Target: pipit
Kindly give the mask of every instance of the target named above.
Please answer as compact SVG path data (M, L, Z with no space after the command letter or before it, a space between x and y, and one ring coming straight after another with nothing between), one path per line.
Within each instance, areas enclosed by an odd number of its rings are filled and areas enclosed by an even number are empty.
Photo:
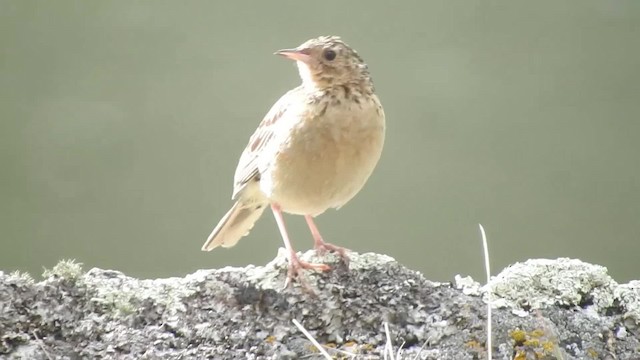
M380 101L374 93L374 87L367 66L356 52L337 36L322 36L308 41L293 49L280 50L274 53L296 61L302 84L288 92L276 102L261 122L241 155L235 174L232 200L236 202L214 229L202 247L202 251L209 251L219 246L232 247L244 236L248 234L267 206L270 205L287 251L289 263L286 285L294 278L298 278L302 269L329 270L329 265L301 261L293 248L285 226L283 212L304 216L314 240L314 247L318 252L335 251L347 262L348 258L344 248L325 242L313 220L329 208L340 208L355 196L362 188L379 160L383 146L385 131L385 116Z

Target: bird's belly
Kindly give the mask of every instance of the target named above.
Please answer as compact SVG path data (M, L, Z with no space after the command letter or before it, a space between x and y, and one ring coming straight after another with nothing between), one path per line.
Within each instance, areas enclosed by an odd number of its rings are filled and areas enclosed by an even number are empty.
M319 130L312 132L314 137L293 136L285 146L281 147L273 162L261 177L261 189L270 200L279 205L287 213L317 216L329 208L337 208L343 205L356 195L368 179L377 163L381 153L384 137L384 130L382 126L372 126L346 136L336 136L335 129L325 131Z

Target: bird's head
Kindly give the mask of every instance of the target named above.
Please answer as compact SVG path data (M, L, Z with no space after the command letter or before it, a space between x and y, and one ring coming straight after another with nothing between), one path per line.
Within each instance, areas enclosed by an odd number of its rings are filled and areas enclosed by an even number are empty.
M275 53L296 61L304 86L322 89L346 85L353 86L372 87L371 80L367 66L357 52L336 36L322 36L307 41L296 48L279 50Z

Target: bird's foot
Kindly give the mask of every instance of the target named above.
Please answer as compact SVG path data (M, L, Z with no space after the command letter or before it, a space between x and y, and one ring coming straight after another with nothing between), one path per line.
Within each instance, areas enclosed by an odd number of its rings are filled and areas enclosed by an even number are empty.
M313 294L313 291L302 275L302 270L312 270L324 272L328 271L332 268L329 265L316 263L312 263L300 260L296 253L292 253L289 258L289 264L288 269L287 278L285 282L285 288L290 285L291 285L294 280L297 280L304 289L309 292Z
M348 249L325 242L322 240L318 241L315 241L314 245L314 249L319 255L323 255L327 252L334 252L338 254L345 265L346 263L347 267L349 263Z
M313 216L309 215L305 215L305 218L314 240L314 249L318 255L322 255L329 251L333 252L338 253L342 260L344 264L348 266L349 262L349 258L347 254L347 249L325 242L322 237L317 226L314 221Z

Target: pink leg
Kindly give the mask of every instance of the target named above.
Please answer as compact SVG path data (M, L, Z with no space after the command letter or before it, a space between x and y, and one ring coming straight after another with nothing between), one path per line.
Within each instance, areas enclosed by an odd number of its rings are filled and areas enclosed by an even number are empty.
M326 242L323 240L318 228L316 226L312 216L306 214L305 216L306 221L314 239L314 248L317 252L322 253L329 251L333 251L338 253L344 262L348 264L349 259L346 253L346 249Z
M276 220L279 229L286 249L289 257L289 264L288 275L286 285L290 284L293 277L298 277L301 269L312 269L320 271L326 271L331 269L327 264L318 264L305 262L299 259L291 244L285 225L283 215L280 207L276 204L271 204L272 211Z

